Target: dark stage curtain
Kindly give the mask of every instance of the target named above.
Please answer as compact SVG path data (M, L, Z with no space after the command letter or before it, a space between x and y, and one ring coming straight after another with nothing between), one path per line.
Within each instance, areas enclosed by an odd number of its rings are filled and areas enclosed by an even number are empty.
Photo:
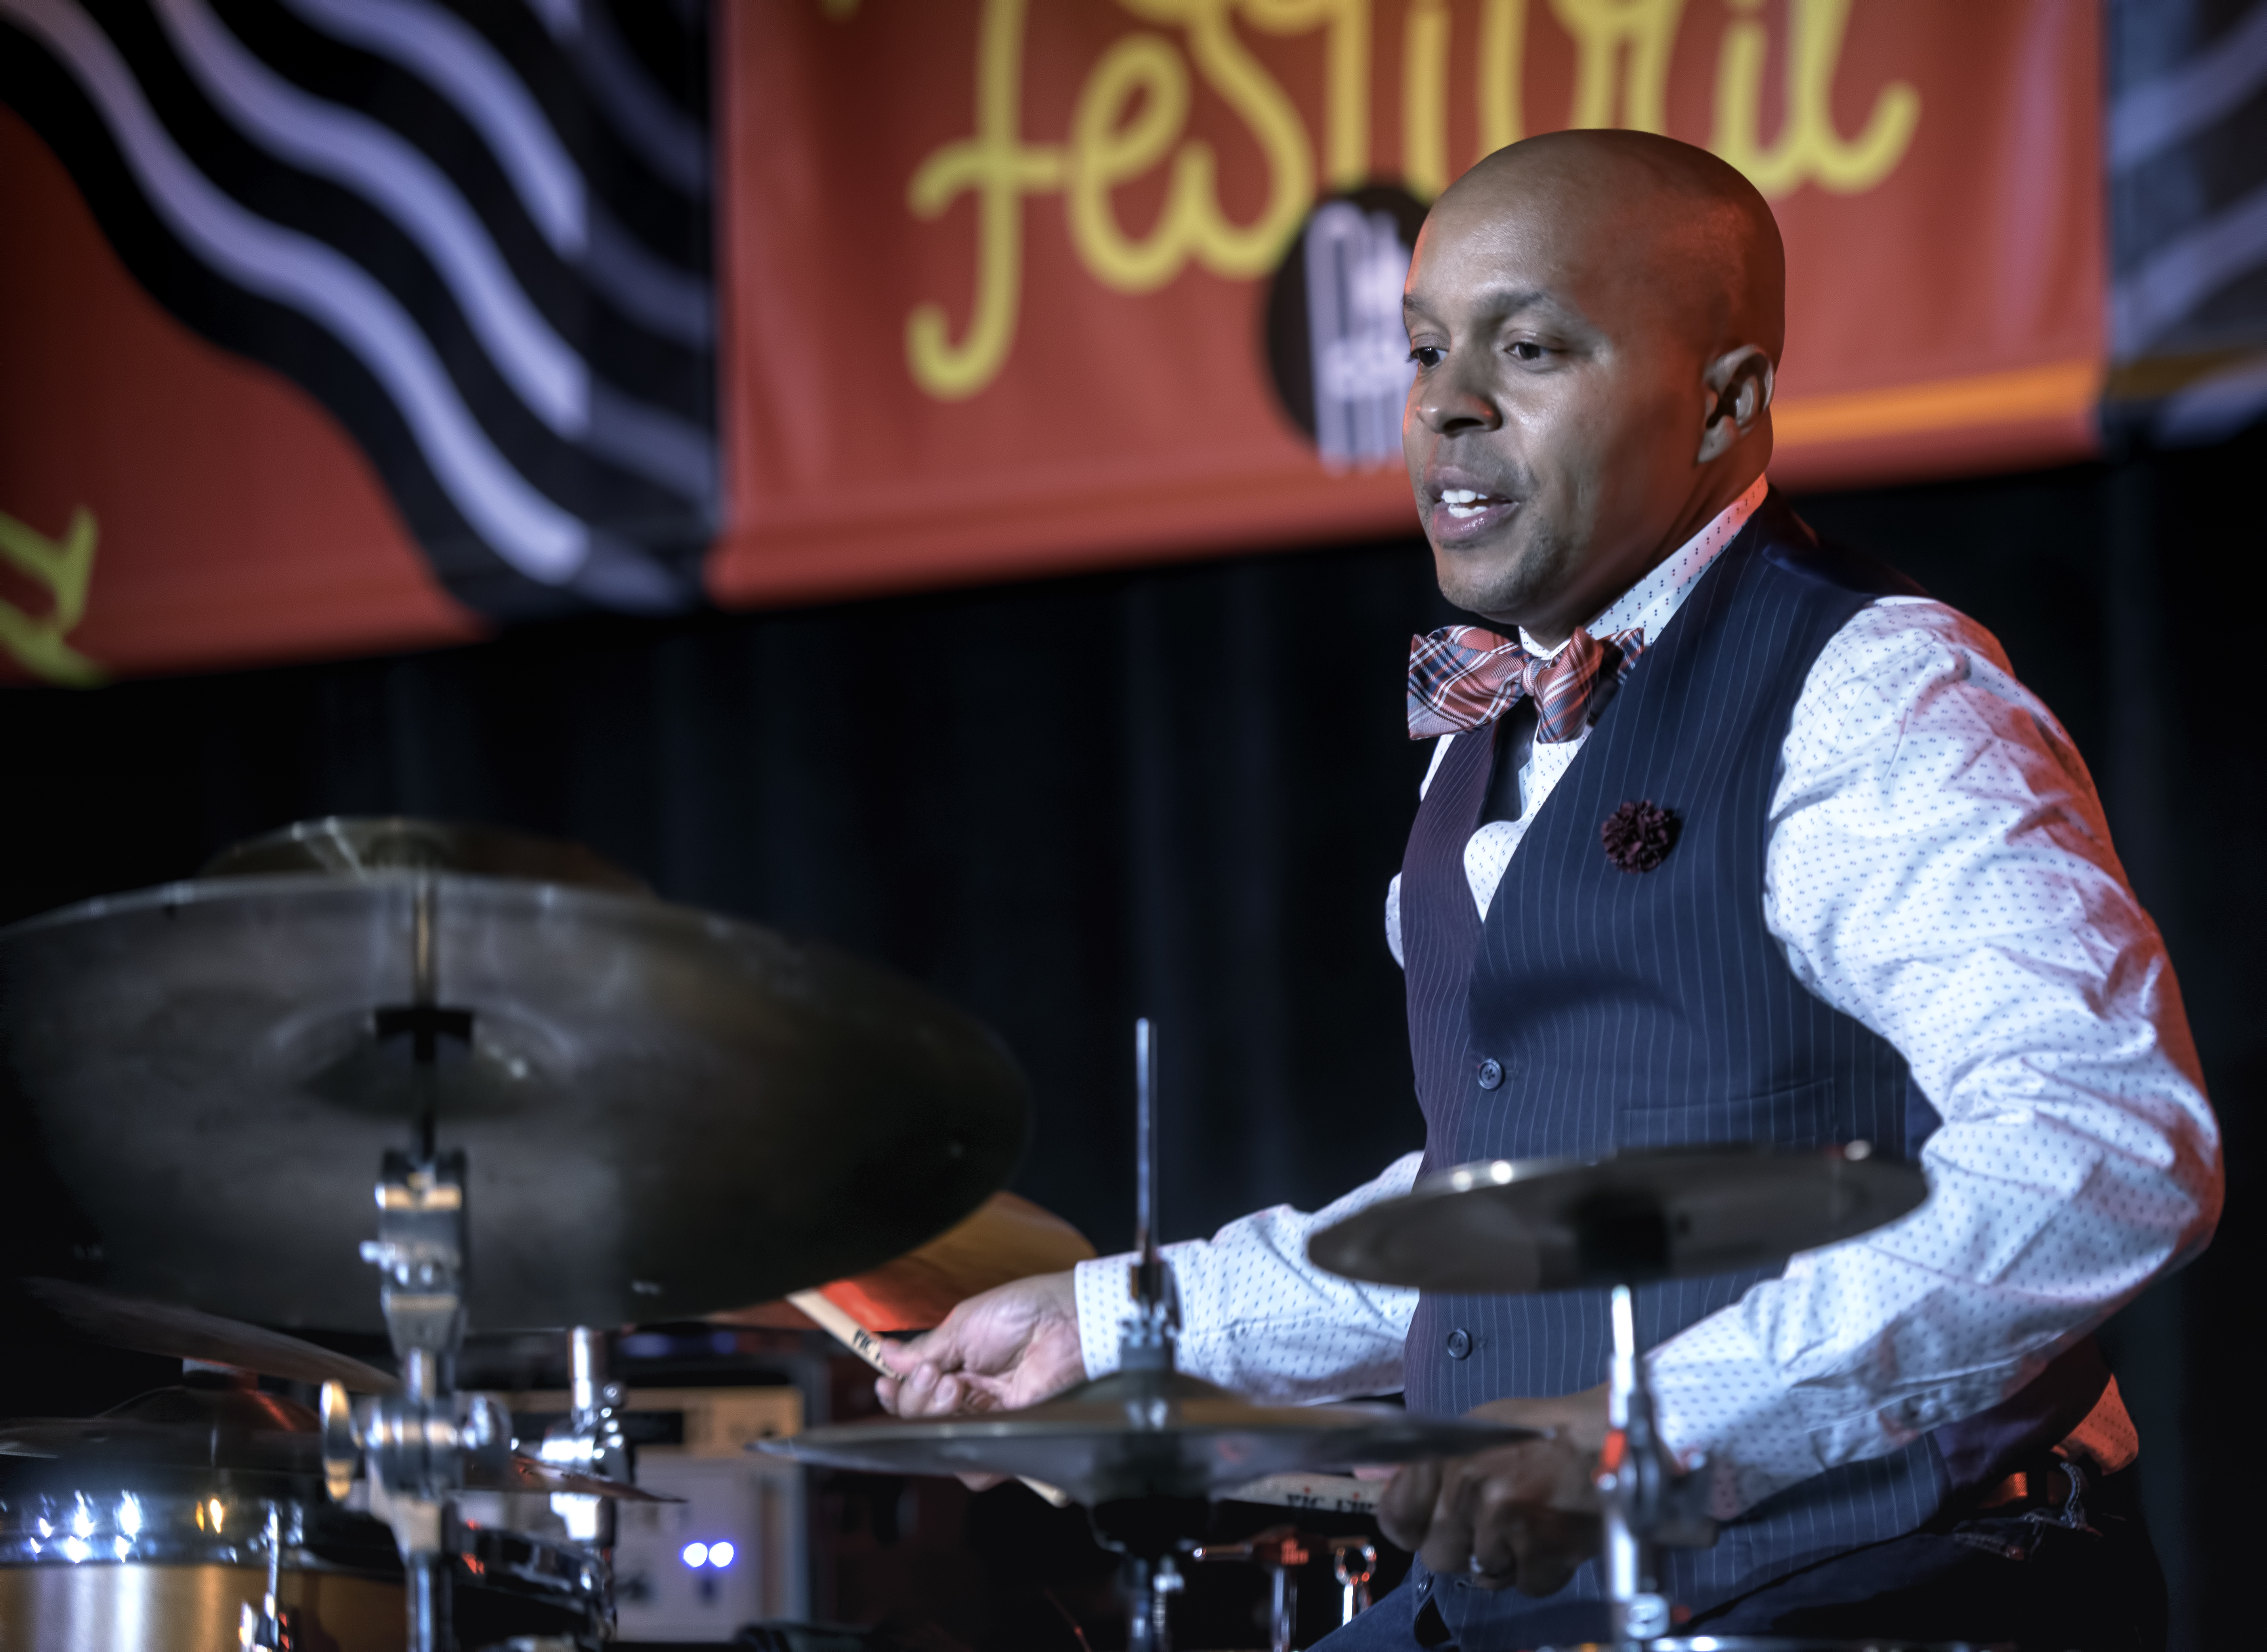
M1420 1142L1397 971L1383 942L1381 897L1398 862L1425 753L1405 737L1400 682L1409 634L1449 618L1413 540L806 610L554 626L450 652L121 685L89 693L18 688L1 696L0 921L183 875L231 842L309 815L391 813L493 821L579 840L648 877L664 896L833 940L921 979L993 1024L1027 1067L1039 1100L1035 1141L1016 1186L1114 1248L1130 1235L1131 1018L1151 1013L1163 1029L1167 1232L1188 1237L1266 1202L1327 1201ZM2234 1445L2250 1388L2247 1327L2261 1239L2249 1205L2256 1105L2266 1085L2267 804L2249 632L2267 596L2254 491L2267 447L2258 431L2226 447L2012 478L1808 498L1801 507L1820 530L1889 559L1992 627L2094 765L2131 876L2168 935L2229 1143L2230 1211L2213 1251L2112 1327L2122 1378L2147 1440L2142 1472L2188 1639L2237 1620Z

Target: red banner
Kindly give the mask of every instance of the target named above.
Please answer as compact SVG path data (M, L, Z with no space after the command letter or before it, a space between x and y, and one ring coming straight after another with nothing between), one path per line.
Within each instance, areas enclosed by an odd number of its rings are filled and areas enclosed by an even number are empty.
M1791 326L1776 422L1780 479L1813 486L2051 461L2089 451L2104 345L2096 8L2075 0L837 0L730 6L722 35L724 274L734 301L723 366L730 519L709 569L712 591L735 603L1001 576L1415 528L1398 457L1332 469L1288 413L1266 333L1276 274L1317 201L1380 181L1428 199L1478 155L1525 134L1566 126L1640 126L1706 144L1739 164L1772 199L1789 248Z
M848 596L1414 530L1395 435L1407 367L1397 295L1424 204L1478 156L1525 134L1571 124L1643 126L1707 144L1748 171L1779 214L1790 256L1790 332L1776 420L1780 479L1806 486L2051 462L2090 450L2105 347L2097 7L2089 0L719 0L713 12L585 0L577 33L513 6L312 7L286 27L259 10L0 0L0 676L63 682L448 641L542 615Z

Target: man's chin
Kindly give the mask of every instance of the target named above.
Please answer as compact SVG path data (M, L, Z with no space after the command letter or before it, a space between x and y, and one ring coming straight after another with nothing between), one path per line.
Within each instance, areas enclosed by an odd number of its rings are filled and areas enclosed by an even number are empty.
M1457 607L1484 616L1500 627L1524 623L1526 617L1547 612L1571 576L1570 558L1561 553L1563 542L1536 530L1536 520L1526 519L1499 536L1478 544L1445 545L1432 540L1437 583L1444 597Z
M1434 547L1436 581L1443 596L1456 607L1487 618L1500 624L1513 623L1507 617L1524 610L1527 581L1521 579L1522 569L1517 559L1498 546L1481 552L1468 550L1444 551Z

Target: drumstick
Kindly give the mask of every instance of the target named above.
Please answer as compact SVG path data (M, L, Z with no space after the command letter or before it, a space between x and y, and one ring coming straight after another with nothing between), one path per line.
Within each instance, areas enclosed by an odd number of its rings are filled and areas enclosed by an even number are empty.
M818 1290L804 1290L789 1294L788 1301L880 1373L896 1378L900 1375L881 1356L881 1340Z
M808 1290L791 1293L786 1299L881 1374L897 1378L901 1376L882 1356L881 1340L820 1291ZM1071 1501L1067 1493L1042 1481L1019 1475L1016 1479L1055 1507L1067 1507Z
M1286 1473L1266 1477L1222 1494L1222 1500L1337 1513L1375 1514L1386 1482L1335 1475Z

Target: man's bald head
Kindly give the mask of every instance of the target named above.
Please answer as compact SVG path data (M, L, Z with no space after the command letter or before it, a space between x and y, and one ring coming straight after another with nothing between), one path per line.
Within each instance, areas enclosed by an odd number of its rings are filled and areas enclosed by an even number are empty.
M1748 486L1770 457L1769 395L1784 336L1784 250L1763 198L1737 171L1704 150L1647 133L1588 130L1537 136L1494 153L1466 173L1435 204L1417 245L1405 304L1419 372L1405 423L1405 448L1445 592L1463 605L1526 625L1547 641L1588 618Z
M1784 340L1785 255L1779 227L1764 197L1738 170L1706 150L1651 133L1587 128L1538 135L1495 151L1467 172L1442 194L1433 211L1434 219L1497 216L1530 204L1544 206L1567 237L1593 237L1684 302L1702 348L1732 336L1762 346L1776 362Z

